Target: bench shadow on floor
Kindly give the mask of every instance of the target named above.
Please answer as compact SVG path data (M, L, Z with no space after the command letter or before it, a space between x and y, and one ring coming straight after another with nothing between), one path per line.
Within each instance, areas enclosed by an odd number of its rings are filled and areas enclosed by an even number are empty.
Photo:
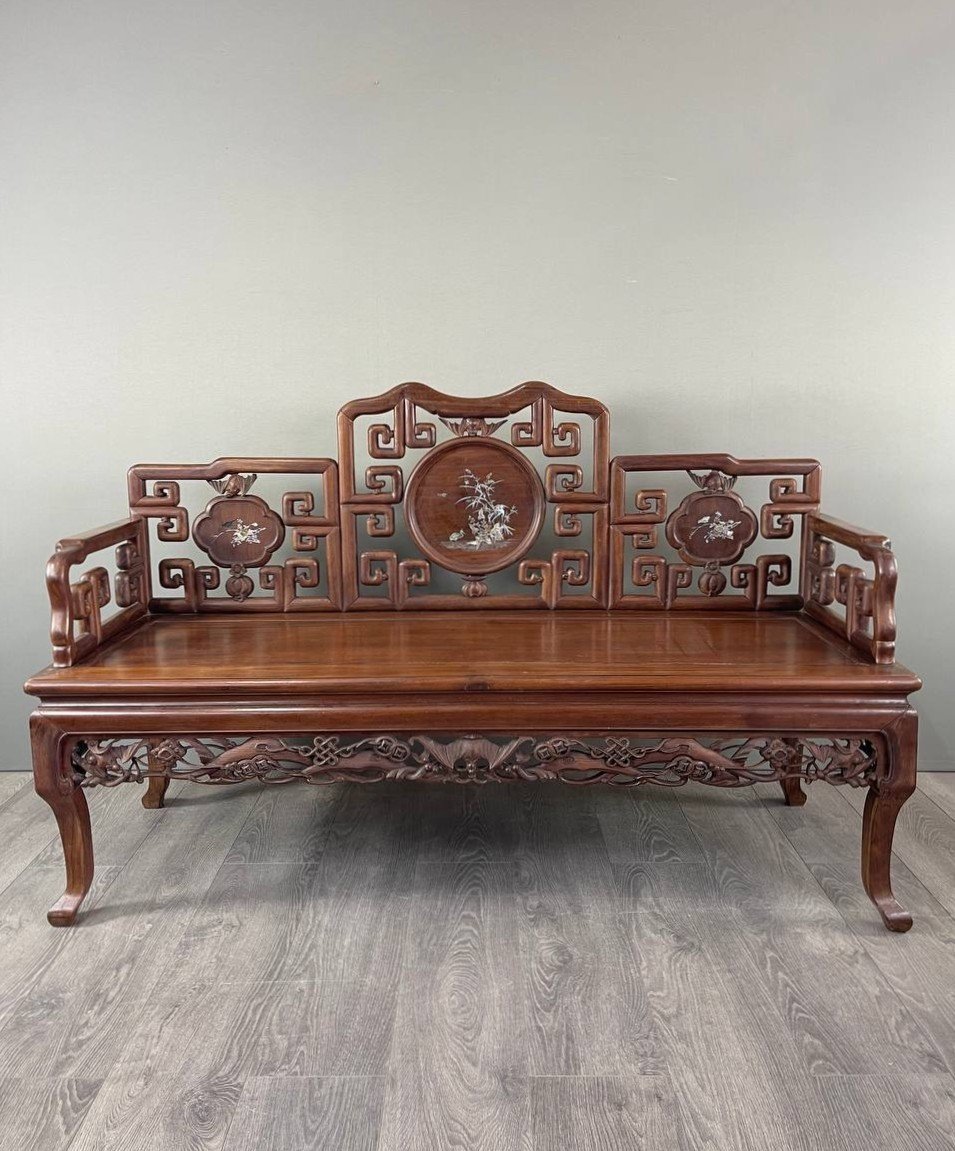
M146 812L132 787L90 796L101 865L88 910L76 930L50 930L38 911L61 878L41 805L24 789L0 806L9 852L40 844L0 895L0 924L11 948L0 1012L0 1148L32 1146L25 1132L41 1132L40 1148L290 1148L567 1151L627 1148L948 1148L955 1130L955 1013L948 991L955 980L955 785L917 793L903 814L895 882L917 918L909 937L885 933L858 880L859 796L817 784L803 809L785 808L777 786L737 791L585 788L546 784L469 786L388 784L207 788L175 784L165 810Z

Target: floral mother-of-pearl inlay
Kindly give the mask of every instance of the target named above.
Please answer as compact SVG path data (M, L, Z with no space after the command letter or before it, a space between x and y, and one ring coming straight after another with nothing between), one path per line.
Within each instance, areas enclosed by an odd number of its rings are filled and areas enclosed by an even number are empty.
M260 543L260 533L262 529L257 520L248 525L240 518L235 521L228 521L223 527L232 530L232 547L245 543Z
M704 542L711 543L720 539L735 540L735 529L740 526L742 521L725 518L718 509L713 514L700 517L690 534L690 539L702 530Z
M285 527L281 518L261 499L252 495L236 496L217 496L197 519L193 527L193 537L197 545L219 566L231 567L237 563L248 566L256 567L264 564L284 539Z
M476 550L498 547L515 533L511 521L518 511L515 505L507 505L495 499L495 490L500 483L490 471L482 478L475 474L469 467L460 478L460 486L465 494L455 502L465 505L468 514L467 527L452 531L446 543L446 547Z

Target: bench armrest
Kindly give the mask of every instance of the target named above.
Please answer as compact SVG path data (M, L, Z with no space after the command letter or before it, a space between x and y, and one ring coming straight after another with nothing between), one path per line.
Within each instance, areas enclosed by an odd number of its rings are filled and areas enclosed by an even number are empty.
M841 520L817 513L807 515L807 541L802 576L802 593L807 613L866 653L875 663L893 663L895 658L895 592L897 580L897 564L888 538L882 534L865 531ZM835 565L835 543L850 548L871 565L871 572L850 564Z
M149 587L149 557L146 521L140 518L131 518L61 540L47 565L46 578L52 611L51 636L54 667L68 667L86 657L104 642L130 627L148 613ZM106 621L102 620L102 609L112 601L111 576L105 567L97 566L83 572L78 581L71 583L71 570L91 555L114 546L116 550L116 602L121 610Z

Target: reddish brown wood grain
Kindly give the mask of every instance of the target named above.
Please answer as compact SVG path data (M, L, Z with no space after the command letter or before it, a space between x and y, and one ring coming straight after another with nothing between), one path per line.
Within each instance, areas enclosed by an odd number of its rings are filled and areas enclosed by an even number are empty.
M63 731L40 716L34 715L31 719L31 741L36 792L52 809L60 832L66 870L66 888L64 894L48 911L48 919L52 926L65 926L72 923L91 885L94 872L93 846L88 805L82 789L76 786L70 769L69 758L72 742Z
M93 877L92 838L83 787L149 776L144 806L162 807L177 740L217 740L239 779L248 755L277 746L295 763L324 770L320 754L301 756L283 739L353 733L407 736L443 755L481 756L496 739L522 737L518 769L539 779L663 782L641 769L641 753L626 752L623 774L613 775L616 733L653 736L657 761L685 745L703 757L686 776L710 782L707 763L720 763L722 785L738 786L735 765L692 740L758 735L788 805L806 802L800 779L868 785L862 844L862 882L889 929L903 932L912 922L891 891L891 842L899 810L915 786L918 717L908 701L922 681L894 659L896 562L887 539L820 513L820 467L815 460L744 459L718 454L609 457L609 415L601 403L533 382L488 398L455 398L414 383L345 406L339 416L341 476L334 460L234 457L203 464L138 465L129 471L130 519L61 542L48 567L54 661L25 684L39 702L31 724L36 789L56 815L66 860L67 890L48 915L55 925L72 923ZM522 505L506 555L511 586L491 585L498 565L482 557L453 569L465 575L458 593L431 585L457 521L442 505L428 505L430 473L447 489L455 471L431 466L453 448L507 477ZM147 767L92 772L98 740L137 739ZM628 477L688 473L703 494L679 499L666 487L641 486L628 496ZM528 734L552 756L563 740L577 740L576 759L539 770L525 755ZM248 493L258 473L297 475L275 507ZM510 765L499 771L469 760L444 772L459 781L511 779ZM195 524L180 488L189 481L215 489ZM849 741L842 761L822 764L804 749L817 740ZM348 768L379 779L388 773L374 748L349 761ZM764 484L762 502L751 507L731 490L739 477ZM198 547L204 558L150 554L166 544ZM869 569L835 562L835 545L851 549ZM715 520L735 537L701 538L701 527ZM603 739L599 772L582 740ZM417 538L439 542L408 551L400 522ZM116 585L96 553L115 550ZM153 595L153 564L170 596ZM237 517L254 532L233 540ZM401 778L416 778L415 764L401 766ZM104 617L114 588L118 614ZM776 542L792 538L794 559Z
M178 694L274 692L283 695L399 692L415 688L442 691L608 690L719 691L912 692L921 681L900 664L875 664L801 614L663 613L524 613L500 611L481 615L479 624L468 612L327 614L307 618L223 616L149 620L119 642L71 668L42 671L28 682L27 691L44 697L141 693Z

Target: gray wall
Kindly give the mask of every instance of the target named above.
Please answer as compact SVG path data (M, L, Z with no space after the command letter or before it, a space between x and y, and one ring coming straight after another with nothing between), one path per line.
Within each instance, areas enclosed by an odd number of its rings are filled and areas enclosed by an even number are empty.
M4 435L2 767L26 766L24 677L48 660L43 563L56 537L115 518L124 511L124 468L134 460L206 460L220 454L333 454L333 414L340 401L414 377L465 395L497 390L529 377L599 396L615 409L614 451L728 450L740 454L818 454L827 464L826 509L892 535L901 561L900 657L923 674L923 767L955 762L949 650L953 636L952 377L955 360L955 186L953 5L912 1L590 3L273 0L269 3L4 0L2 21L2 347Z

